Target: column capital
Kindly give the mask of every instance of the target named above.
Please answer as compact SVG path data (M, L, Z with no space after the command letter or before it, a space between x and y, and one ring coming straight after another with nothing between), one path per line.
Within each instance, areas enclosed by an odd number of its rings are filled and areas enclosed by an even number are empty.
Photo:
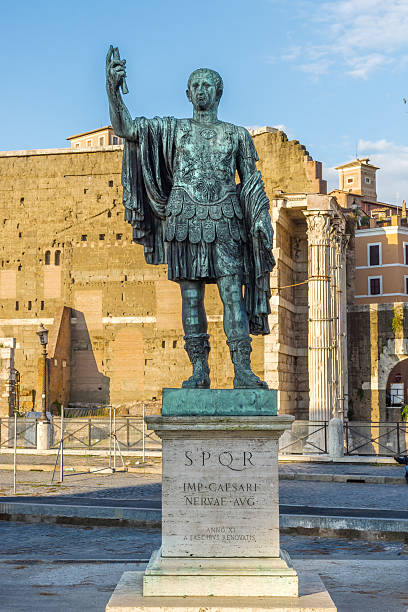
M333 247L335 247L337 253L341 253L343 246L343 242L344 234L346 226L345 220L339 216L335 215L331 221L330 235Z
M333 216L332 211L324 210L308 210L303 212L306 218L307 224L307 232L309 244L328 244L330 237L331 220Z

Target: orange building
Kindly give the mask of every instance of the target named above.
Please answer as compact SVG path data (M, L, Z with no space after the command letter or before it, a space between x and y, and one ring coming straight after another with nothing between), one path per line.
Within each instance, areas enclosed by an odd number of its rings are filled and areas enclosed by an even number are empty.
M342 207L355 212L357 224L355 235L355 304L398 302L408 301L408 228L405 201L402 207L377 201L376 173L379 168L369 163L369 158L355 160L337 167L339 174L339 189L331 192Z
M71 148L101 147L113 145L119 145L123 144L123 140L114 133L113 127L109 125L98 129L74 135L66 139L71 142Z

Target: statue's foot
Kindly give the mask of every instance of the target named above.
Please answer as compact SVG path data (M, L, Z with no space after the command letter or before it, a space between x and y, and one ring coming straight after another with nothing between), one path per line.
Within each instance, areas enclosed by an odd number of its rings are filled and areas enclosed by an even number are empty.
M250 370L235 372L235 377L233 383L234 388L261 388L268 389L267 382L263 381Z
M182 383L182 388L189 388L206 389L210 389L210 380L209 376L205 374L197 375L193 374L190 378Z

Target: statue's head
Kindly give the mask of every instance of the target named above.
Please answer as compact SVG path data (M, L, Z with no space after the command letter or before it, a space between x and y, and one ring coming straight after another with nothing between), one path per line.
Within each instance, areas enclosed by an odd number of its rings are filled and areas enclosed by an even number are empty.
M223 92L223 82L221 77L216 71L205 68L201 68L194 71L189 78L186 92L188 99L192 102L193 106L199 110L207 110L216 106L218 106L218 104Z

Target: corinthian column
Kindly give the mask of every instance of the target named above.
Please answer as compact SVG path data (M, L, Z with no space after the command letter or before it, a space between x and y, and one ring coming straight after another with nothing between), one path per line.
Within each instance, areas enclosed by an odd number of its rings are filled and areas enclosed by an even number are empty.
M347 418L348 408L348 370L347 347L347 289L346 258L347 248L351 235L343 234L341 238L340 269L340 310L339 314L340 338L340 346L341 374L339 382L341 391L341 408L342 412L341 419Z
M331 227L330 265L331 269L331 305L332 327L332 378L333 408L332 417L337 417L343 420L344 386L344 360L343 356L344 348L343 335L345 327L346 309L343 303L343 295L345 292L345 272L343 250L345 245L344 241L345 221L340 217L336 216L332 218Z
M308 338L309 405L309 421L328 421L333 415L332 360L332 328L333 324L331 302L330 264L331 222L332 212L317 209L316 211L304 211L307 220L308 250L308 309L309 315Z

